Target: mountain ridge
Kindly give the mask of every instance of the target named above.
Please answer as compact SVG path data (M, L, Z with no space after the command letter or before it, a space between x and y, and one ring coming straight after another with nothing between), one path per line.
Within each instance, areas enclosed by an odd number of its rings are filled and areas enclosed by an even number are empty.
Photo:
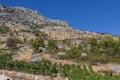
M44 16L39 12L35 10L30 9L22 7L17 7L19 6L15 7L17 6L11 7L3 5L0 5L0 10L1 14L0 15L1 19L6 19L17 23L18 21L20 23L29 22L37 24L41 25L39 24L51 24L51 23L62 26L66 26L69 27L70 26L68 22L60 20L58 20L47 18Z

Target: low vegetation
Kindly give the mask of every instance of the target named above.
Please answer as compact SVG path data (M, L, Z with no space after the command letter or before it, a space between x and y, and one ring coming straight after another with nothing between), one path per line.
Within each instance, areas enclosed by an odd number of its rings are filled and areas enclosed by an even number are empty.
M98 40L94 38L89 39L89 41L88 41L90 45L90 61L95 62L99 62L103 63L112 62L119 63L120 57L119 58L120 54L120 39L116 40L115 40L110 37L106 37L105 39Z
M31 10L22 8L23 9L18 10L18 8L16 8L8 7L0 5L0 7L6 9L0 11L3 15L1 15L0 20L1 18L0 25L0 69L11 70L12 70L29 73L34 74L39 74L47 76L56 76L67 77L71 80L120 80L120 77L112 75L112 72L108 71L100 72L102 73L97 73L93 71L91 66L87 67L82 65L83 66L77 65L72 65L64 64L66 65L58 64L61 60L61 64L64 58L66 60L64 61L72 62L76 64L80 64L84 62L84 63L89 65L96 63L102 63L100 64L109 63L120 63L120 37L108 34L91 32L87 31L79 30L72 29L67 22L64 21L54 20L47 18ZM10 53L18 54L14 56L16 57L15 58L21 57L21 55L33 60L23 59L27 61L13 61L11 56L13 55ZM58 61L58 63L53 64L50 61ZM37 61L39 57L41 57L41 61L35 62ZM42 58L48 58L49 61L45 60ZM26 62L28 61L36 61L34 62ZM30 55L24 55L28 53ZM110 37L105 37L108 36Z
M37 74L41 74L47 76L57 76L58 73L59 75L59 76L63 77L67 77L71 80L119 80L120 78L120 77L112 75L111 72L107 71L101 74L97 73L93 71L91 66L90 65L88 69L86 66L81 67L83 66L70 65L66 64L67 65L60 65L62 64L56 65L58 64L52 64L51 62L44 60L43 60L39 62L30 62L30 63L22 61L12 61L11 54L1 54L0 57L0 69L11 70L19 71L28 73Z
M116 39L116 40L110 37L105 37L107 38L99 39L93 38L89 38L87 41L86 46L84 47L84 44L75 45L73 44L68 45L69 48L70 46L70 49L69 50L65 50L63 47L64 51L65 54L63 55L59 55L58 57L61 59L65 59L74 61L79 63L84 62L88 62L92 64L93 63L106 63L110 62L119 63L120 57L119 58L120 54L120 39ZM55 54L62 50L63 49L59 49L58 47L59 43L59 41L50 39L49 41L48 39L46 46L45 44L45 40L41 38L37 38L36 40L32 42L32 47L33 47L35 52L40 52L39 48L41 47L46 48L49 53L54 54ZM86 55L87 56L82 56L82 53L85 53ZM66 44L64 41L64 45L65 44L67 45L67 41ZM86 47L87 45L87 48L85 48ZM88 47L89 45L89 49Z
M41 52L39 48L42 47L44 48L45 47L44 40L40 37L38 38L32 42L31 46L33 47L35 53L36 52Z
M10 33L11 32L10 28L4 25L2 26L0 26L0 33L3 34Z
M48 40L48 43L47 48L51 53L55 53L58 49L57 43L59 42L56 40Z

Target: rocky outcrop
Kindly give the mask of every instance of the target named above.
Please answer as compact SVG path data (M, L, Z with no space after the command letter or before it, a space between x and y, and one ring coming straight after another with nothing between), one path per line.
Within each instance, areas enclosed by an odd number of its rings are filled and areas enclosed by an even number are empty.
M66 21L56 20L44 17L42 14L34 10L29 9L21 7L9 7L4 5L0 5L0 19L2 20L6 20L14 22L18 24L18 23L21 24L19 23L23 24L32 23L39 25L43 25L43 24L48 25L51 24L49 25L53 24L51 25L57 25L67 27L69 27L69 25Z

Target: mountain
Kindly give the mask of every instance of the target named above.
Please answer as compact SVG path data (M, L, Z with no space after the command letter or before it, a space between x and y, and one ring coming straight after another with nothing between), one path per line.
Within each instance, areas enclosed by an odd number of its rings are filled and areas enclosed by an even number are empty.
M80 38L89 37L89 35L95 37L95 36L100 37L101 35L101 34L93 32L79 30L75 30L70 27L69 23L65 21L52 19L44 17L41 13L37 12L37 11L26 8L20 7L11 7L3 5L0 5L0 20L2 21L6 21L6 22L11 24L11 25L13 24L19 27L24 29L31 30L34 28L41 30L39 31L44 31L50 36L54 38L58 38L59 39L63 37L63 39L67 38L67 39L71 38L69 39ZM59 35L54 35L54 34L58 34ZM50 32L53 31L52 33ZM46 32L47 31L49 32ZM56 31L58 32L55 32ZM50 33L52 34L49 34ZM84 35L81 35L82 34Z
M44 17L43 15L38 12L34 10L29 9L21 7L10 7L2 5L0 5L0 11L1 15L0 13L0 19L7 20L17 23L26 24L26 22L29 23L40 24L38 25L45 24L53 24L63 26L69 27L69 25L66 21L56 20Z
M11 7L3 5L0 5L0 33L1 42L5 42L7 41L7 39L11 37L11 36L18 39L22 42L27 43L25 42L29 43L33 40L34 40L39 37L35 35L38 34L36 35L40 34L46 41L50 39L62 41L67 41L77 45L81 44L85 47L88 47L84 45L86 45L89 38L94 38L101 39L106 37L109 36L115 39L117 39L120 37L108 34L93 32L81 30L76 30L72 28L71 27L68 22L60 20L58 20L47 18L40 13L34 10L28 9L29 8L17 7ZM5 44L3 43L2 44L2 48L6 48ZM26 46L30 46L28 43ZM22 45L24 44L20 44L18 45Z
M21 61L20 64L22 63L26 65L23 66L28 66L30 69L29 65L37 65L30 68L32 69L30 70L35 69L34 73L39 73L37 69L41 69L37 66L40 65L35 63L34 62L44 61L40 63L47 65L50 69L54 69L56 64L55 65L50 64L51 61L51 63L64 64L76 64L74 65L80 64L84 61L84 64L94 64L98 63L119 62L120 58L119 59L120 47L120 36L117 36L109 34L93 32L90 31L78 30L72 28L69 23L63 20L57 20L48 18L44 16L40 13L34 10L28 9L29 8L17 7L11 7L3 5L0 5L0 53L1 53L0 57L6 64L8 62L7 66L8 64L10 68L11 71L11 65L14 65L14 63L18 64L19 67L19 62L16 62L16 60ZM20 70L24 72L27 68L25 69L18 68L18 72ZM58 71L52 71L54 72L56 76L58 75ZM49 65L52 65L54 68L49 67ZM44 70L42 74L46 75L46 72L45 74ZM29 69L27 71L32 73ZM3 54L8 54L6 55L1 56ZM4 59L3 56L7 57ZM43 60L48 60L48 61L43 62L45 61ZM44 65L43 64L42 69L43 69ZM28 62L32 62L34 63L30 63ZM51 75L49 72L47 73ZM6 59L8 59L9 60L4 60ZM55 68L58 69L58 67ZM10 59L10 64L9 62ZM0 68L1 70L1 65Z
M37 38L36 34L38 34L42 35L43 38L47 40L49 39L58 40L62 41L67 40L71 41L74 44L82 44L83 46L87 44L87 40L90 38L94 38L92 37L99 39L104 38L108 36L113 37L111 38L118 39L119 37L120 36L116 36L108 34L93 32L81 30L76 30L72 28L71 27L68 22L60 20L51 19L44 16L41 13L37 12L37 11L22 7L11 7L3 5L0 5L0 33L5 35L3 37L1 34L1 41L4 42L10 37L12 36L13 37L20 39L20 41L24 42L25 39L28 43L31 41L36 39Z

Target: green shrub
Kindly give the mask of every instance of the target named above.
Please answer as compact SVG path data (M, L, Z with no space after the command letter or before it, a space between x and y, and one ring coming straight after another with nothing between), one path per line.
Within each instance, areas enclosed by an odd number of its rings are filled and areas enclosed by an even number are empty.
M31 46L34 48L34 52L40 52L39 47L45 47L44 40L43 39L39 37L40 38L38 38L32 42Z
M54 53L58 50L58 46L57 45L58 41L56 40L48 40L48 43L47 48L50 52Z

